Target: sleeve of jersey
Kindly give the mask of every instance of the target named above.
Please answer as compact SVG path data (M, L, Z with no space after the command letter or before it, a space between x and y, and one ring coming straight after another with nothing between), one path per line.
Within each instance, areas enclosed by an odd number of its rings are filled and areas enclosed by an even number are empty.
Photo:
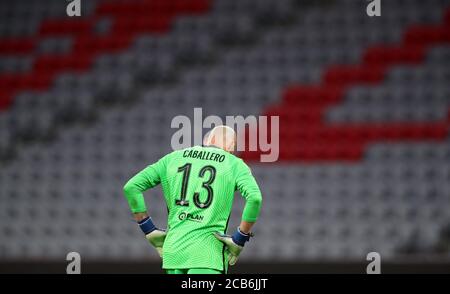
M161 159L157 162L147 167L138 173L129 180L125 185L123 189L126 198L128 202L130 208L133 213L143 212L147 211L145 202L143 192L159 184L160 180L161 171L163 163Z
M242 220L249 222L255 222L259 216L262 204L262 195L258 185L255 179L252 174L250 169L245 163L241 162L238 167L237 171L236 182L237 188L246 202L242 216Z

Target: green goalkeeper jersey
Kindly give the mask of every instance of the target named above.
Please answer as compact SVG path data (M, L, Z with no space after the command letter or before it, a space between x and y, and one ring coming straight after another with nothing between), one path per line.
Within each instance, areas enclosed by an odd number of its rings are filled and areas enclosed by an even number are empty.
M221 149L210 146L197 146L172 152L146 168L133 177L124 187L124 192L133 213L147 211L142 192L161 183L168 210L168 231L163 248L163 269L170 269L210 268L225 271L227 262L225 251L225 245L213 236L214 231L226 232L229 219L231 212L234 193L237 189L246 201L242 218L245 222L255 222L259 214L262 200L261 192L249 168L243 160Z

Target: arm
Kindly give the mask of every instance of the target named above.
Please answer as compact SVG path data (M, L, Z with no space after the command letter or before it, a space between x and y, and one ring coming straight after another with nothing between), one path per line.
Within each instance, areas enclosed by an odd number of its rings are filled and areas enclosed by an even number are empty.
M251 173L250 169L244 162L238 167L236 181L236 187L239 191L245 200L245 205L242 216L242 220L239 229L244 233L250 233L251 229L259 216L262 204L262 195L260 191L259 187L255 179Z
M245 204L240 225L238 229L233 236L234 242L243 247L246 241L247 242L252 235L251 230L256 221L259 216L262 204L262 196L259 187L248 166L241 160L240 163L237 167L236 186L237 189L245 200L246 204Z
M252 228L255 223L253 222L249 222L242 220L239 227L240 231L247 235L250 234Z
M156 163L147 167L129 180L125 185L123 189L134 218L145 235L150 244L153 245L161 257L162 255L162 247L166 236L166 232L157 228L153 223L152 219L148 216L144 198L143 192L159 184L161 180L160 179L161 169L163 164L162 159Z
M142 212L138 213L134 213L133 216L134 220L139 223L140 222L147 218L149 218L149 216L147 212Z
M157 163L147 167L138 173L129 180L125 185L123 189L126 198L128 202L129 206L137 221L141 220L140 218L145 215L147 210L143 194L143 192L159 184L160 182L160 177L157 171Z

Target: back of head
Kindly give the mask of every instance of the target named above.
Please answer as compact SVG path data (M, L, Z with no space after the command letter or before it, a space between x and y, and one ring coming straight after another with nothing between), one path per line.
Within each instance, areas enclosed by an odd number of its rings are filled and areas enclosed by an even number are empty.
M215 146L224 150L228 152L234 152L236 145L236 133L232 128L225 125L220 125L212 129L205 137L204 141L204 145L209 146Z

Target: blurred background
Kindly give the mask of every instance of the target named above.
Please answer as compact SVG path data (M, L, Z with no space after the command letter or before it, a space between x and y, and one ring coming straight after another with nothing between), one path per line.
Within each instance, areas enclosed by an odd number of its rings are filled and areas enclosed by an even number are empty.
M250 241L231 273L365 273L368 253L374 251L381 254L381 272L450 272L450 0L381 0L381 16L368 17L366 0L81 0L81 16L67 17L66 6L71 2L60 0L0 0L0 272L66 273L66 254L74 250L81 255L82 272L115 273L162 273L159 257L146 241L133 221L121 187L135 173L171 150L170 141L175 131L170 125L175 115L193 117L193 107L202 107L204 115L280 115L280 157L277 163L258 163L259 152L244 152L240 155L250 164L263 192L264 202L261 218L255 228L255 238ZM157 224L164 228L167 215L160 188L145 193L150 213ZM239 223L243 202L238 195L233 209L230 228L234 229Z

